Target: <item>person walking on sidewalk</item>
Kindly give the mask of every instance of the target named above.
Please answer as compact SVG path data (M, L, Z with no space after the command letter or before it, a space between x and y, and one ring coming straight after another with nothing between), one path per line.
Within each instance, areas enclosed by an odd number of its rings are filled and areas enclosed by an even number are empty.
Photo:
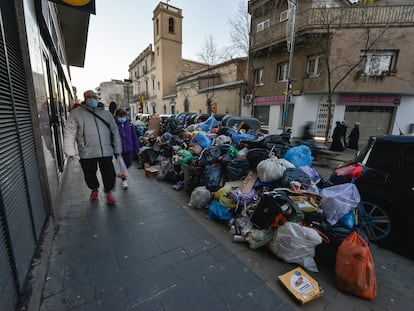
M344 147L342 143L341 138L343 134L343 128L340 121L336 121L336 125L333 131L332 138L332 143L329 149L333 151L343 151L344 149Z
M98 103L97 96L94 91L89 90L84 93L84 100L79 108L71 111L64 129L64 144L65 152L68 157L73 158L76 154L75 142L77 143L81 166L83 171L86 184L91 189L90 200L96 200L98 197L99 182L97 176L97 169L98 165L101 173L106 199L108 204L114 204L116 200L111 192L115 186L116 174L111 157L116 157L122 153L121 139L119 133L114 117L109 111L105 110L103 105Z
M358 146L360 133L359 130L360 122L355 122L354 128L352 129L350 134L348 137L348 148L358 150Z
M115 111L115 119L117 124L122 145L122 155L127 169L133 164L134 155L139 153L140 149L139 143L137 135L135 128L131 123L127 117L126 111L120 108ZM127 177L123 175L121 185L124 190L128 189Z

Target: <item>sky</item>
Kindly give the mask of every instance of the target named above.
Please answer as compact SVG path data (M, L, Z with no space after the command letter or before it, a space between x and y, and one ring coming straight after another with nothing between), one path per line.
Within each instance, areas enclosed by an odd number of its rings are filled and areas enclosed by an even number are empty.
M71 67L72 84L77 88L78 97L82 97L84 90L95 89L100 83L114 79L122 80L128 78L128 66L149 44L153 44L153 33L152 22L153 12L160 1L156 0L96 0L96 15L91 15L90 20L84 67ZM207 37L211 36L218 49L221 49L229 45L229 28L228 19L236 17L240 1L249 1L247 0L172 0L168 3L183 10L183 34L182 57L191 60L198 60L197 55L201 50Z

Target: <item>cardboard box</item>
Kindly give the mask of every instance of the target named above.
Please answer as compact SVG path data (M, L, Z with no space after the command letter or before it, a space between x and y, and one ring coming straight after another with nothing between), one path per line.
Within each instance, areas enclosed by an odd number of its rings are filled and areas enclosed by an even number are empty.
M144 163L145 176L148 177L156 177L160 169L160 165L156 165L152 166L148 163Z
M295 300L298 303L302 305L319 297L324 294L324 290L316 280L315 280L306 272L300 266L284 274L280 275L278 278L280 282L288 291Z
M161 119L158 117L151 117L149 121L147 132L149 132L151 133L153 138L156 138L161 135Z

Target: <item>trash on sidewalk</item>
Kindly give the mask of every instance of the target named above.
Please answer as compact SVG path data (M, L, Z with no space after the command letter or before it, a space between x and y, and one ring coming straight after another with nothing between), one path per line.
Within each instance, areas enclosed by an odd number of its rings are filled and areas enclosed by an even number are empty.
M300 267L291 270L284 274L278 276L278 280L294 299L298 303L302 305L316 299L324 294L324 290L318 282L314 279Z
M145 176L148 177L156 177L160 168L160 165L155 165L151 166L150 164L146 163L144 164Z

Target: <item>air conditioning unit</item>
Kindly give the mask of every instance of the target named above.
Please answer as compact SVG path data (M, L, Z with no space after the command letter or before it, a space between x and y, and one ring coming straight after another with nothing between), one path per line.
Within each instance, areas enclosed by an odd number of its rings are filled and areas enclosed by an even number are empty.
M246 94L244 100L244 104L246 105L251 104L253 97L253 95L251 94Z

